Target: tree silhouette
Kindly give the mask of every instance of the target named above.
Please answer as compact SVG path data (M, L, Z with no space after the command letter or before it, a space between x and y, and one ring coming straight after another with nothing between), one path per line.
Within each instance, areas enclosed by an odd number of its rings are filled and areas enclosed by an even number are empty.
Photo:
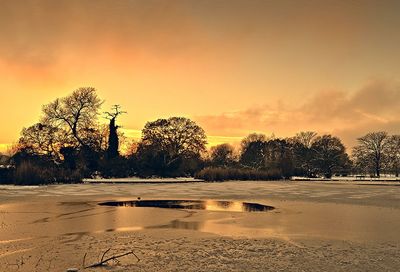
M189 168L195 167L195 165L188 162L199 159L201 155L206 149L206 136L204 130L191 120L183 117L172 117L168 119L159 119L155 121L147 123L142 131L142 140L138 147L138 155L142 163L142 167L162 175L174 175L180 172L184 174L191 169L179 169L185 165Z
M105 112L106 116L106 117L109 121L109 130L108 145L107 154L109 159L111 159L115 158L119 156L119 140L117 131L120 126L116 125L116 118L122 114L127 113L126 111L121 111L121 106L119 105L113 105L112 110L114 111L110 112Z
M60 149L71 144L69 139L64 130L59 128L44 124L38 123L27 128L23 128L21 132L21 136L18 143L18 149L32 155L36 155L45 156L58 162L62 160L62 154L60 153Z
M390 169L395 175L397 177L399 176L400 168L400 135L393 135L389 137L386 151L387 153L387 160L388 166Z
M316 138L311 146L313 153L312 163L318 173L323 175L329 179L333 174L341 171L348 165L349 159L346 153L345 148L340 139L331 135L324 135Z
M213 166L226 167L231 166L235 163L234 149L232 145L224 143L226 144L222 144L215 146L211 147L210 152L210 159L211 163Z
M87 137L90 136L89 130L94 128L96 125L98 112L103 102L98 97L94 88L88 87L80 88L76 90L69 96L62 98L58 98L48 104L43 106L43 114L41 122L43 124L47 124L54 127L62 128L76 141L76 145L82 147L89 147L90 138Z
M245 145L245 149L242 149L240 158L240 162L242 165L256 169L259 169L264 168L265 164L265 150L266 142L261 140L256 140L254 141L249 142Z
M283 139L279 139L275 138L277 139L272 139L266 142L264 150L264 158L265 168L268 170L277 171L282 174L283 177L289 177L293 175L294 168L293 161L293 155L291 145L289 142Z
M313 131L304 131L297 133L294 138L295 141L301 144L307 148L311 148L312 145L314 141L317 136L317 133Z
M250 144L254 142L266 142L267 140L267 138L265 134L252 133L246 136L246 137L242 139L241 144L241 148L242 152L247 149Z
M367 169L371 169L377 177L380 177L381 172L384 166L385 161L388 147L389 139L387 132L382 131L378 132L372 132L367 134L362 137L358 138L358 145L353 148L353 156L357 165L362 166Z
M103 102L98 98L95 88L88 88L80 88L76 90L71 94L63 98L58 98L48 104L43 106L41 119L39 123L22 130L15 156L13 156L15 162L31 161L35 164L41 162L44 167L47 163L48 168L62 166L67 169L76 169L87 175L98 169L98 164L105 148L105 141L104 127L98 124L98 112Z
M306 131L297 133L294 137L290 138L289 141L292 145L293 155L294 164L296 169L296 173L300 175L304 175L310 177L314 176L316 174L312 163L313 155L314 155L311 147L318 133L310 131Z

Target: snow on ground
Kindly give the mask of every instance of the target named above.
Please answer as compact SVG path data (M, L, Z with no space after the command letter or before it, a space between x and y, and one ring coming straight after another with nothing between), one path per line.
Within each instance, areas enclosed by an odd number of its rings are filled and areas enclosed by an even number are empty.
M197 179L190 177L166 178L141 178L137 177L117 178L108 178L97 177L93 178L83 179L84 183L135 183L183 183L202 182L206 182L201 179ZM298 177L295 176L290 179L293 181L331 181L354 182L400 182L400 177L389 176L383 176L379 178L375 177L363 176L350 176L344 177L336 176L329 179L319 178L321 177L316 178Z
M400 181L400 177L397 177L393 175L383 175L380 177L375 177L364 175L357 175L355 176L335 176L329 179L319 177L315 178L301 177L295 176L291 178L291 180L300 181L371 181L375 182L396 181Z
M218 183L104 184L81 184L20 187L16 186L0 186L0 271L64 271L71 267L81 268L83 257L87 252L86 263L93 263L106 250L111 247L110 255L132 250L139 256L139 263L133 256L121 258L120 263L111 263L107 271L397 271L400 266L400 212L400 187L393 183L382 183L296 181L262 182L256 180ZM145 199L207 199L255 202L275 206L275 210L264 213L253 213L174 210L151 208L112 207L98 206L98 202L108 200L134 200L138 197ZM87 271L106 271L101 267Z
M197 179L190 177L167 178L141 178L137 177L117 178L107 178L95 177L97 178L83 179L84 184L85 183L180 183L199 182L203 182L203 180Z

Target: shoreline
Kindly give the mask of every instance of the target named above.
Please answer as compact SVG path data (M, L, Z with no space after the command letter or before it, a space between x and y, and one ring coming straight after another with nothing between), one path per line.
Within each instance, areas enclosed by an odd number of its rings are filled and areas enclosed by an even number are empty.
M313 178L298 178L285 180L281 179L277 180L234 180L212 181L206 181L201 179L189 178L148 178L150 179L142 178L97 178L93 179L83 179L82 183L85 184L174 184L197 183L213 183L236 182L279 182L290 183L295 184L299 182L309 183L330 184L374 185L381 186L400 186L400 179L366 179L362 180L358 179L332 178L333 179Z
M100 178L86 179L82 179L83 183L95 184L98 183L107 183L116 184L121 183L119 184L130 183L148 184L161 183L188 183L205 182L204 180L192 178L141 178L133 177L131 178Z

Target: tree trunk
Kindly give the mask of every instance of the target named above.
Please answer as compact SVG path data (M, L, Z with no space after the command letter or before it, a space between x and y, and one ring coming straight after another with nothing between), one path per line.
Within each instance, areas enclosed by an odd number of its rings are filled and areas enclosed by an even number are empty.
M109 129L109 141L107 153L108 153L108 158L111 159L119 156L119 150L118 152L119 146L119 141L117 131L118 127L115 124L115 118L113 118L110 120Z

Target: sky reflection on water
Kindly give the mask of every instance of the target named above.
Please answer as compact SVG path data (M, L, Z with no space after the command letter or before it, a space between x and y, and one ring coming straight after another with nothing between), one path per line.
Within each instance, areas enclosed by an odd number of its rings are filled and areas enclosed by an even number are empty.
M206 200L137 200L133 201L113 201L100 203L99 205L106 206L114 206L137 207L158 208L181 209L198 210L215 211L238 212L264 212L269 211L274 209L274 207L260 204L256 203L252 203L236 201L228 201Z

